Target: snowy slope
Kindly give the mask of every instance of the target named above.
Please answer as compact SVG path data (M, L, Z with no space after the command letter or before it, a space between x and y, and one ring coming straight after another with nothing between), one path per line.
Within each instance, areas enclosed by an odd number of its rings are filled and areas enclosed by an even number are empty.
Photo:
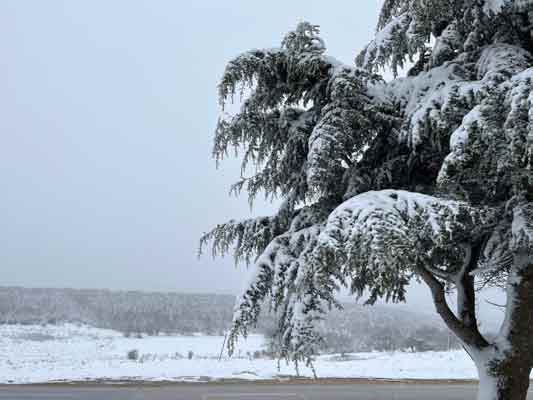
M246 353L262 349L263 337L256 334L240 344L237 358L217 360L224 338L202 336L126 338L116 332L69 324L60 326L40 326L0 325L0 383L30 383L69 380L91 380L102 379L125 380L135 379L144 380L200 380L226 378L265 379L281 375L296 375L292 365L281 364L279 372L275 360L250 360ZM476 378L476 369L463 351L450 352L406 353L364 353L350 355L346 360L333 356L321 356L315 364L319 377L429 378L436 379L449 379ZM127 359L127 352L133 349L139 350L140 360L132 361ZM312 376L312 371L302 368L301 375ZM189 351L195 352L192 361L186 357Z

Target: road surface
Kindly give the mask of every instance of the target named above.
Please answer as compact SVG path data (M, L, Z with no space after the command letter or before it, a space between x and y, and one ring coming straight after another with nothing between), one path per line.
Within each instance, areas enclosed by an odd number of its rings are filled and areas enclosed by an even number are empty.
M476 385L467 383L439 384L371 383L297 383L283 384L271 383L231 383L187 384L111 385L79 385L75 384L16 386L0 386L0 400L164 400L354 400L475 400ZM527 399L533 399L532 391Z

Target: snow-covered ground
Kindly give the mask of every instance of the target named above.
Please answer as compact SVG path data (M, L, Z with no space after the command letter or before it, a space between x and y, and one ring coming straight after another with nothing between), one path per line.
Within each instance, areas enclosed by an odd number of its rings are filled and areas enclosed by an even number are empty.
M218 360L224 337L200 336L189 336L126 338L117 332L70 324L58 326L44 326L0 325L0 383L32 383L53 381L110 379L115 380L186 380L196 381L225 378L254 379L267 379L282 375L296 375L293 366L282 363L279 371L277 361L262 359L252 360L246 355L263 348L263 337L259 335L252 336L245 342L240 342L238 355L231 359L225 358ZM409 378L448 379L473 379L477 377L475 367L463 351L448 352L406 353L365 353L353 354L343 359L333 356L320 356L316 362L316 370L319 377ZM128 359L127 354L129 350L139 350L139 360L133 361ZM313 376L309 369L301 368L300 375ZM192 361L187 358L189 350L194 354Z

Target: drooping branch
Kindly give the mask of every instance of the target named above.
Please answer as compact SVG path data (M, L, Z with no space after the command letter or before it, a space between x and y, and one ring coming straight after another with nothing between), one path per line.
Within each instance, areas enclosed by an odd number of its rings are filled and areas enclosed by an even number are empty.
M333 262L340 263L352 278L352 290L361 295L366 289L371 291L371 302L381 297L393 300L401 299L403 291L402 283L408 275L405 269L421 265L427 266L433 261L434 266L414 269L431 289L439 313L451 328L466 343L482 347L488 345L477 329L475 315L475 299L473 289L473 279L469 273L477 265L469 251L461 251L467 241L478 242L484 235L484 224L490 224L491 211L472 208L461 202L448 201L409 192L387 190L356 196L339 207L332 213L321 237L324 251L332 255ZM465 298L460 318L452 312L446 302L444 285L439 279L452 283L465 282L460 294ZM390 285L390 281L397 283L398 287Z

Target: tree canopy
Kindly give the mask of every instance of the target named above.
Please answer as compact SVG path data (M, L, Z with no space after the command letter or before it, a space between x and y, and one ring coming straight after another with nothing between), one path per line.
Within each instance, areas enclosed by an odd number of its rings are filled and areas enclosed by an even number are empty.
M284 358L297 362L309 362L321 339L313 329L315 321L337 304L335 293L345 287L358 297L368 293L368 304L383 299L396 302L405 300L406 288L412 279L420 279L431 287L437 311L468 349L493 348L478 330L475 312L475 283L507 285L510 289L507 313L510 320L517 308L513 306L514 286L508 283L523 277L533 255L533 107L533 82L531 25L527 2L468 0L384 0L375 38L356 58L356 66L346 66L328 55L318 27L304 21L286 35L278 48L254 50L242 54L228 64L218 90L222 107L236 95L243 96L240 110L234 115L222 115L215 134L214 157L219 161L234 151L242 155L242 177L231 189L236 193L247 192L251 202L259 194L284 200L277 215L221 224L202 238L202 246L211 241L214 256L233 251L236 262L251 262L256 274L237 305L229 345L232 350L238 335L245 335L256 322L262 307L269 304L279 315L278 337ZM456 289L460 308L454 313L446 303L445 290ZM378 73L389 67L398 77L386 82ZM503 329L496 342L511 341L511 329ZM412 67L401 78L398 71L411 63Z

